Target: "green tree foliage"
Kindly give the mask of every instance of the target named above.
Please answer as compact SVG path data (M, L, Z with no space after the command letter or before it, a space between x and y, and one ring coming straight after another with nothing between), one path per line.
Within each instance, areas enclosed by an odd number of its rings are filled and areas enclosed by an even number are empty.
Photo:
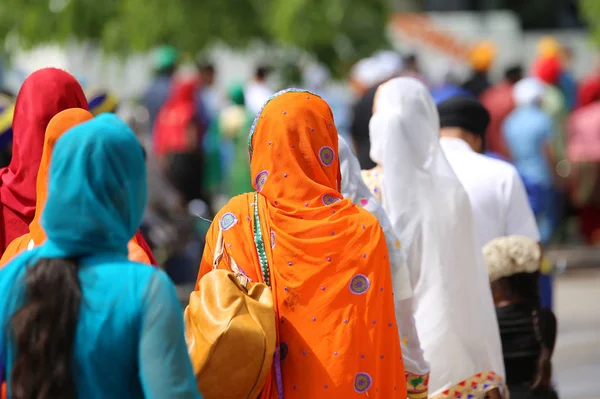
M582 15L584 19L589 25L591 33L592 39L596 45L600 46L600 0L580 0L580 8Z
M0 0L0 37L16 34L22 47L51 42L62 42L71 38L99 43L107 53L124 55L132 52L148 50L159 44L170 44L185 52L196 53L214 42L222 42L235 47L242 47L256 39L279 45L290 45L314 54L322 61L334 69L343 69L360 57L368 55L386 44L385 34L389 0Z

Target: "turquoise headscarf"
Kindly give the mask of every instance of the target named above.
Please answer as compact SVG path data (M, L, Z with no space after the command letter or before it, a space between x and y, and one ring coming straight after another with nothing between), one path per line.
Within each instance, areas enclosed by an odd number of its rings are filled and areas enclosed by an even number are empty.
M40 248L39 256L44 258L75 257L106 253L128 255L127 244L141 223L147 201L145 161L142 148L131 129L114 114L102 114L67 131L57 142L54 149L49 174L48 199L44 209L41 222L48 239Z

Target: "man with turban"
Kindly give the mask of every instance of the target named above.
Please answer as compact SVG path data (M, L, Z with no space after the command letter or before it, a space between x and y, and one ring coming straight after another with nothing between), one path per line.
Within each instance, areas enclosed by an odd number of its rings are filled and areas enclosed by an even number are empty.
M482 250L483 246L493 239L508 235L519 235L528 237L536 242L540 239L534 216L522 181L516 169L508 163L482 155L484 144L484 135L490 120L489 113L478 100L470 96L457 96L438 104L438 110L440 118L441 136L440 142L445 155L454 172L467 192L470 201L476 228L478 251Z

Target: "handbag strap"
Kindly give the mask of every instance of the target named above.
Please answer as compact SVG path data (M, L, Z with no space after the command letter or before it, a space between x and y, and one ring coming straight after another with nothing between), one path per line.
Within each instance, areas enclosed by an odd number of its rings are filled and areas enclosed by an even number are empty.
M262 231L259 214L259 197L258 192L255 192L254 197L254 240L259 260L260 267L263 280L266 285L270 287L270 275L269 268Z
M268 263L262 231L258 209L258 203L259 197L257 192L255 192L254 199L254 241L258 257L263 280L267 286L270 286L270 275ZM213 270L217 269L222 258L226 254L225 251L224 242L222 229L219 226L219 231L215 248L213 260ZM234 259L230 256L228 256L231 269L238 278L243 277L249 281L248 277L243 274Z
M235 276L242 287L246 288L248 283L251 281L241 270L233 258L225 253L224 246L224 242L222 229L219 226L219 231L213 259L213 270L219 269L218 268L221 260L224 255L228 256L230 267Z

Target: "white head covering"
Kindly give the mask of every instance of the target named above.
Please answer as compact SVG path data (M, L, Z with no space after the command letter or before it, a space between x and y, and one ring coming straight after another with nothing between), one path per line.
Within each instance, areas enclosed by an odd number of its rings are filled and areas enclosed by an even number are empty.
M355 64L352 68L350 72L350 78L364 86L365 88L369 88L374 86L379 83L380 83L378 73L377 74L378 61L374 58L370 57L368 58L362 59Z
M397 52L393 51L381 51L377 53L372 57L377 61L377 73L379 78L379 82L385 81L398 75L402 71L403 65L403 60L401 56Z
M417 329L427 361L431 364L430 395L434 395L480 372L493 371L504 377L503 357L497 321L487 275L481 254L476 248L471 209L467 195L445 157L439 143L439 120L434 102L425 86L414 78L396 78L382 85L375 97L375 112L370 122L371 158L383 168L382 199L394 230L406 249L409 271L414 289L413 299Z
M523 236L506 236L494 239L484 246L483 253L488 270L490 282L519 273L533 273L539 270L540 264L541 251L538 243L527 237Z
M339 154L342 179L342 185L341 192L345 198L349 198L357 205L361 206L370 212L378 219L386 238L392 271L392 276L394 287L394 295L396 300L402 300L412 296L412 290L409 279L405 253L402 249L401 244L394 233L391 224L385 211L362 180L360 164L357 158L344 138L339 134Z
M514 85L513 92L513 97L516 104L520 106L525 105L531 105L541 100L545 90L545 85L542 81L537 78L533 77L529 77L521 80Z

